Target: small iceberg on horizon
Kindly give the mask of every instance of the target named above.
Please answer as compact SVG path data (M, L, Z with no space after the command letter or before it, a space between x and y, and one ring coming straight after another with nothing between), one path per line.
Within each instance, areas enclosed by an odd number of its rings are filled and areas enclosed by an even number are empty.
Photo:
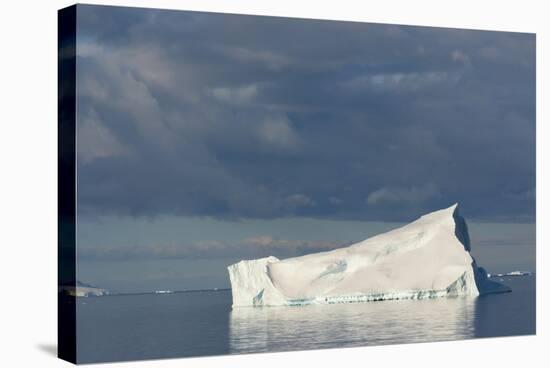
M59 292L63 294L63 295L67 295L77 297L89 297L106 296L111 294L108 290L89 284L76 280L75 285L63 285L59 287Z

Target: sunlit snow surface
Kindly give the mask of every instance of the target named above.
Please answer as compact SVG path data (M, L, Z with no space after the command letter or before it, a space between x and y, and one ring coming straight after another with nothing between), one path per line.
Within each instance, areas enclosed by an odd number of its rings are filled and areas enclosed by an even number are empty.
M430 213L407 225L340 249L281 260L274 257L269 257L253 260L244 260L228 267L233 297L233 306L270 306L347 303L403 299L422 299L464 295L475 296L486 293L509 291L508 287L487 279L487 272L477 265L470 253L470 242L466 222L458 213L457 204L448 208Z

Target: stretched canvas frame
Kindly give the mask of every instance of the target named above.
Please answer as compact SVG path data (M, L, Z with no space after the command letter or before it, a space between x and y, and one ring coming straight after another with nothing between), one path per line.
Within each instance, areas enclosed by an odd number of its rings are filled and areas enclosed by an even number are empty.
M512 290L511 296L525 291L521 288L510 287L507 284L514 284L521 277L531 278L529 288L534 284L534 268L535 182L534 162L534 35L507 33L518 45L518 53L526 56L520 60L507 61L500 64L497 59L506 57L500 53L499 47L506 49L506 44L491 44L493 33L484 33L484 31L473 31L467 35L473 35L475 33L491 40L487 41L488 47L481 47L480 55L471 55L458 49L449 50L448 55L450 62L459 65L457 71L423 71L424 65L419 70L410 70L397 62L404 56L397 54L389 59L390 69L395 68L399 71L386 70L380 65L348 65L339 70L338 77L346 77L346 80L334 80L335 85L358 90L366 84L383 90L370 91L371 97L376 100L377 93L385 93L383 89L403 85L408 94L416 88L441 82L442 80L449 82L450 89L460 83L463 71L475 68L476 58L485 57L487 62L492 59L497 67L502 67L510 78L505 87L512 87L514 81L523 88L517 102L517 108L498 110L501 107L488 104L488 108L497 110L495 114L505 122L502 140L510 140L516 124L524 124L525 129L516 134L521 149L513 152L505 152L502 157L511 161L511 176L522 173L526 178L525 182L513 181L500 182L504 188L503 198L507 198L513 205L500 210L495 202L494 212L477 209L474 199L482 201L481 194L475 190L471 193L456 191L455 197L447 193L440 183L429 180L421 186L413 183L414 177L409 185L395 185L390 180L389 185L374 187L361 198L360 202L370 208L378 208L379 212L373 212L382 219L400 218L390 226L373 225L376 231L368 232L369 238L366 242L369 250L358 258L346 258L351 249L358 249L355 244L367 237L342 242L315 239L282 239L268 235L254 234L258 236L243 237L236 246L219 240L197 242L183 246L160 245L158 249L140 245L135 247L123 247L123 245L113 245L113 248L92 249L93 246L83 242L80 245L77 229L80 221L77 215L103 217L101 206L97 212L89 211L96 204L87 196L85 200L79 200L79 183L85 188L89 177L82 174L87 172L87 166L79 161L84 155L78 149L79 128L85 123L79 118L79 108L84 104L79 100L78 80L88 70L82 67L79 70L78 60L87 56L78 53L79 42L87 42L87 39L79 37L78 30L80 29L78 14L84 14L100 9L106 14L117 12L118 15L127 13L130 26L122 22L120 25L124 36L132 33L132 26L144 25L131 17L140 12L155 20L155 17L182 17L194 13L199 19L227 19L236 24L247 18L246 22L259 25L270 23L279 25L281 31L289 21L306 35L309 26L323 24L337 32L339 27L353 27L354 30L365 28L365 33L378 27L389 26L384 36L380 36L380 46L408 26L395 26L393 29L391 25L372 25L351 22L318 21L303 19L76 5L60 10L58 15L58 357L74 363L117 361L117 360L135 360L135 359L168 358L168 357L206 356L232 353L254 353L254 352L287 351L296 349L315 349L324 347L361 346L367 343L359 336L357 345L341 345L338 339L344 340L340 335L332 341L323 341L316 345L301 344L299 338L287 341L286 345L279 345L287 339L284 327L267 327L263 334L252 336L250 321L261 322L264 317L268 321L294 325L307 317L319 318L320 321L328 315L330 306L320 309L325 304L356 304L366 302L386 303L388 300L417 299L467 295L487 300L481 295L495 292L506 293ZM183 297L184 293L192 292L197 294L185 294L187 296L208 295L208 293L225 293L226 303L229 303L229 312L225 308L224 313L230 313L229 322L213 314L210 323L222 325L229 330L227 340L222 343L228 346L191 350L159 350L158 354L151 352L139 356L135 351L125 351L122 346L118 354L116 349L108 352L102 350L104 347L96 347L93 354L83 348L83 341L90 341L90 335L83 334L85 339L79 340L79 328L81 333L86 327L77 323L79 317L79 305L87 305L86 313L90 313L91 304L100 304L102 300L130 295L151 295L144 298ZM461 265L458 279L454 273L450 277L447 271L430 276L429 282L435 286L430 289L413 286L400 280L387 278L393 280L392 291L376 290L376 286L364 284L359 289L349 289L349 285L341 288L332 287L335 281L347 280L347 272L358 266L354 262L371 257L370 249L382 247L382 251L376 253L376 260L380 254L386 255L395 251L395 244L388 240L391 246L385 248L369 237L398 227L396 223L404 224L403 217L409 222L429 212L434 212L412 225L420 239L426 233L433 234L426 230L435 227L449 230L443 234L436 233L436 239L447 239L445 236L455 234L451 240L444 242L452 251L437 254L435 257L419 258L413 262L426 265L430 259L448 256L454 260L455 257L466 257L466 263ZM225 257L227 252L239 253L242 249L243 255L230 261L216 262L216 276L221 268L225 276L225 284L218 286L206 283L204 288L200 283L195 284L199 286L183 287L174 291L172 286L165 288L159 285L157 289L145 288L143 290L128 288L130 291L122 290L106 297L107 291L91 280L92 285L84 283L89 281L80 279L79 265L87 262L78 257L89 257L92 263L86 263L88 276L94 273L90 271L90 264L103 261L110 262L118 259L117 246L125 251L120 254L129 258L141 260L141 257L165 261L166 259L201 259L219 251ZM221 222L234 224L243 219L253 218L262 222L282 218L345 221L355 217L350 212L356 211L355 205L339 212L338 207L346 203L345 195L329 195L322 204L316 194L305 194L296 190L294 193L289 188L282 188L288 191L279 199L263 207L254 207L255 196L274 188L261 187L257 192L248 193L240 187L237 194L229 193L239 198L204 198L204 202L191 209L183 206L173 210L183 217L210 217ZM529 243L525 252L526 261L520 265L532 267L521 272L492 266L487 270L479 266L485 266L488 260L490 265L497 264L490 257L495 255L489 252L476 259L468 258L471 250L468 227L454 202L461 201L461 214L464 207L466 214L473 213L475 219L473 229L470 227L470 233L487 236L488 228L482 221L498 224L498 231L508 227L510 232L506 235L513 240ZM304 138L291 120L304 118L299 110L283 114L266 114L267 117L261 123L257 135L251 136L262 144L256 149L257 157L263 157L283 152L298 152ZM533 300L532 304L521 306L524 319L513 321L515 327L505 328L501 331L488 331L486 324L494 323L490 318L492 313L482 314L486 304L474 303L473 309L465 308L461 313L476 315L468 320L470 324L465 327L468 331L461 330L464 325L460 316L456 316L457 332L454 339L535 334L534 289L530 289L526 300ZM246 83L232 88L225 85L211 86L205 83L204 88L207 92L205 95L212 101L229 106L225 112L244 116L243 119L258 119L257 111L246 110L246 107L234 107L239 104L246 105L251 99L269 98L261 95L262 89L276 78L265 84ZM261 73L255 69L261 64L265 73L261 78L268 78L272 74L284 75L281 71L292 73L292 58L279 55L269 48L274 46L268 43L264 45L268 50L248 50L243 46L223 51L234 65L247 64L251 73ZM331 103L321 91L319 96L312 95L314 88L308 88L309 84L316 85L316 74L309 75L307 71L294 76L303 78L302 86L306 92L299 91L300 85L293 85L297 94L293 97L301 102L303 108L323 106L324 109L330 110L319 113L314 117L322 120L332 114L341 118L343 113L330 111ZM106 215L137 218L134 230L142 225L141 218L155 218L157 214L143 211L137 197L137 202L128 204L127 208L106 208ZM221 145L229 157L230 155L248 154L248 158L242 162L253 162L257 158L249 153L238 152L235 147L244 144L237 139ZM430 145L437 143L428 132L418 136L418 149L431 149ZM380 269L366 270L365 275L375 272L395 275L405 268L387 264L383 271ZM387 151L381 154L389 156L402 148L399 141L387 140ZM425 340L415 340L414 336L407 340L375 339L375 344L410 343ZM413 36L427 32L428 27L409 27ZM208 187L214 180L200 182L197 190L199 201L204 194L199 187ZM483 143L491 147L494 141L483 132L475 138L481 137ZM153 20L149 26L154 30L170 32L165 24L156 26ZM95 218L85 224L83 233L99 230L89 223L94 223ZM325 264L325 253L323 251L330 251L339 256ZM208 74L209 71L206 66L193 71L195 75ZM310 292L313 279L317 285L322 284L322 291ZM279 227L293 229L293 226L301 227L310 223L284 224ZM104 153L84 159L87 162L105 158ZM204 43L198 53L209 54L209 43ZM292 313L284 313L285 309L276 308L308 308L314 303L315 309L294 309ZM471 114L466 104L455 109L459 115L463 108L466 112L464 116ZM165 203L167 211L159 216L171 216L173 208ZM215 34L215 37L231 36L229 25L225 30L228 32ZM428 47L419 46L415 53L425 55ZM320 262L315 256L299 258L306 254L322 253ZM252 126L238 126L244 136ZM434 337L429 341L451 340L453 337ZM287 100L276 95L268 104ZM188 25L177 21L172 26L183 29ZM362 311L365 317L375 319L373 312ZM411 239L398 237L400 242L411 245ZM393 217L387 213L408 213L402 217ZM317 55L319 64L330 54ZM255 29L250 27L241 37L252 34ZM137 104L127 108L130 113L141 106ZM377 216L358 219L376 222ZM218 223L215 225L229 234L232 232ZM324 142L330 142L336 136L328 134ZM172 339L180 341L183 337L176 332ZM113 36L109 31L97 39L107 38ZM283 161L274 164L288 164L290 168L293 160ZM271 257L271 252L281 252L282 257ZM173 202L189 200L181 197L173 197ZM213 145L220 144L215 138L206 142ZM513 251L508 251L502 257L512 258ZM258 311L268 311L268 317L258 315ZM214 267L211 263L204 263L204 270ZM280 171L289 176L297 174L293 171ZM445 36L452 30L449 29L439 29ZM324 156L314 157L313 161L327 159ZM365 170L360 165L353 168L353 170ZM298 157L296 161L308 159L306 156ZM149 204L145 195L142 198L143 203ZM404 132L414 134L414 129L408 132L404 125ZM168 193L181 193L168 188ZM208 302L198 309L207 309ZM95 197L100 203L106 198ZM359 68L363 74L358 74L354 68ZM342 192L350 189L342 185ZM79 210L79 202L86 202ZM387 210L380 210L383 205L387 205ZM469 138L459 137L467 143ZM316 224L321 226L328 223L319 222ZM361 314L351 314L354 319ZM95 109L100 115L102 112L100 108ZM184 140L181 145L192 143ZM267 248L258 251L260 245ZM96 46L103 47L100 40ZM337 172L328 176L337 177ZM170 177L163 177L162 180L170 180ZM226 183L228 185L234 184L233 180ZM130 75L135 71L124 71ZM405 234L412 228L407 226ZM318 184L312 180L312 187ZM83 301L89 296L89 303ZM368 134L376 134L376 129ZM324 34L324 37L330 37L331 34ZM286 319L289 314L295 317ZM434 148L435 154L441 153ZM181 192L190 197L192 194ZM251 203L250 209L245 203ZM106 232L114 230L108 227ZM314 270L310 276L308 270ZM141 303L150 303L152 299ZM117 49L109 50L104 55ZM517 74L510 75L510 70ZM498 82L493 81L498 89ZM381 107L385 101L380 100ZM238 209L233 211L231 205ZM335 250L344 247L346 250ZM435 308L434 311L445 310ZM369 113L375 113L373 108ZM437 32L438 28L430 31ZM395 97L401 96L398 92ZM165 98L174 98L174 95ZM135 132L128 131L129 135ZM494 268L496 272L490 273ZM514 305L515 309L520 303ZM242 196L245 200L238 199Z

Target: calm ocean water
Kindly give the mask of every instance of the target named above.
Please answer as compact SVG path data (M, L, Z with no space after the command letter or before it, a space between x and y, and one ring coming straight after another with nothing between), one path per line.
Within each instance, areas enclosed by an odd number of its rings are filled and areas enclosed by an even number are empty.
M490 295L474 298L449 298L415 301L390 301L366 303L296 307L240 308L231 310L231 291L133 295L87 298L79 298L77 304L77 350L80 363L263 352L330 348L467 339L473 338L535 334L535 276L523 277L506 277L503 282L513 289L512 293Z

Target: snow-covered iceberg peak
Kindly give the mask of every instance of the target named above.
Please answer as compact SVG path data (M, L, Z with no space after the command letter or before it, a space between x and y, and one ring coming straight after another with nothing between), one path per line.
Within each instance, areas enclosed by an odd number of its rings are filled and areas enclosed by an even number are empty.
M509 291L507 287L489 280L485 271L477 265L470 253L471 246L466 221L458 214L458 204L430 213L402 227L373 237L344 248L281 260L271 257L254 260L244 260L228 267L232 290L233 306L264 306L342 303L399 299L415 299L465 295L474 296L485 293Z

